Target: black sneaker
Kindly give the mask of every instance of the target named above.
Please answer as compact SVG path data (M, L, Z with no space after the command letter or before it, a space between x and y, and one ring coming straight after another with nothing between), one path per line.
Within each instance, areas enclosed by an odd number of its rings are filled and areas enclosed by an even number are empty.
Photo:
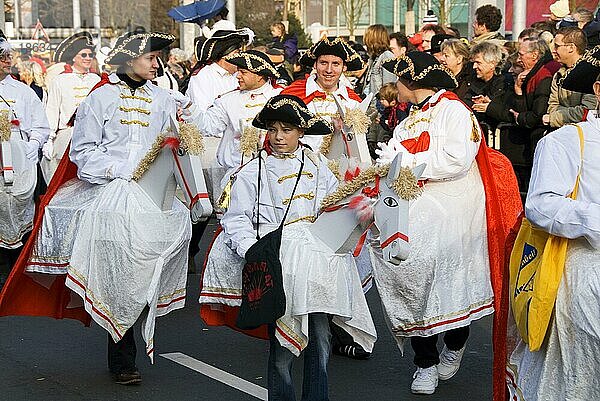
M140 373L138 372L140 371L135 371L131 372L125 372L119 373L114 375L114 379L116 384L126 385L130 385L139 384L142 382L142 378Z
M371 355L371 353L367 352L359 345L355 343L351 345L344 345L340 344L338 345L334 345L332 349L334 354L347 357L352 359L363 360L368 359Z

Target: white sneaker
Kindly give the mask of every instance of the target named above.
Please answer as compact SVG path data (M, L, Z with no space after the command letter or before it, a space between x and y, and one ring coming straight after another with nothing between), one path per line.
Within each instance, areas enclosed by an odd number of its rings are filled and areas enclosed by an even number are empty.
M411 392L414 394L433 394L438 384L438 371L437 366L433 366L428 368L420 368L419 366L413 376L414 379L411 385Z
M448 380L454 376L460 368L460 364L466 347L456 351L449 350L445 345L440 355L440 363L437 365L439 378L441 380Z

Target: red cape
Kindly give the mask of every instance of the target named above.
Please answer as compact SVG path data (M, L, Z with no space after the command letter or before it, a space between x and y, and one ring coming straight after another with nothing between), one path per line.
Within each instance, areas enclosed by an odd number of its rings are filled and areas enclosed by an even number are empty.
M44 275L48 278L52 278L52 284L47 288L33 280L25 271L32 252L37 235L42 225L44 209L48 204L62 185L77 176L77 166L68 158L70 144L65 151L65 157L62 158L45 194L41 196L40 201L36 211L33 229L19 256L19 257L0 294L0 316L18 315L33 316L43 316L52 317L57 319L68 318L79 320L86 325L90 324L91 318L87 313L83 306L75 308L66 308L72 296L79 297L65 286L66 275ZM102 74L101 81L97 83L90 92L109 82L107 74Z
M0 316L19 315L52 317L57 319L68 318L80 320L86 325L90 324L91 318L87 313L83 306L75 308L66 308L72 296L78 296L65 286L66 275L45 275L54 278L49 288L38 283L25 273L26 266L32 252L37 235L42 225L43 217L43 211L62 184L67 181L76 177L77 167L70 161L69 157L63 157L49 185L46 193L41 198L36 213L33 229L21 252L19 257L0 294ZM66 148L66 155L68 155L69 147Z

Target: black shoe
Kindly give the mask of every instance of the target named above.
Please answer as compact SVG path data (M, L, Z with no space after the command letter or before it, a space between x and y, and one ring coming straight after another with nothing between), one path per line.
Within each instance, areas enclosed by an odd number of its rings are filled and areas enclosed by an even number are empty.
M134 372L125 372L119 373L114 375L114 379L116 384L127 385L139 384L143 381L142 380L141 374L137 371L132 371Z
M355 343L351 345L344 345L340 344L338 345L334 345L332 349L334 354L347 357L352 359L363 360L368 359L371 355L371 353L367 352L359 345Z

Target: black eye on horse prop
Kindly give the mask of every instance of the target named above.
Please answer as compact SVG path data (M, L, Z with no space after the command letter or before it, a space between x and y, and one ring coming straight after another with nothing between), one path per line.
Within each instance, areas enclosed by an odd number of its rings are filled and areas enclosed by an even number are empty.
M385 198L384 198L383 202L386 206L391 207L396 207L398 206L398 202L392 197L387 197Z

